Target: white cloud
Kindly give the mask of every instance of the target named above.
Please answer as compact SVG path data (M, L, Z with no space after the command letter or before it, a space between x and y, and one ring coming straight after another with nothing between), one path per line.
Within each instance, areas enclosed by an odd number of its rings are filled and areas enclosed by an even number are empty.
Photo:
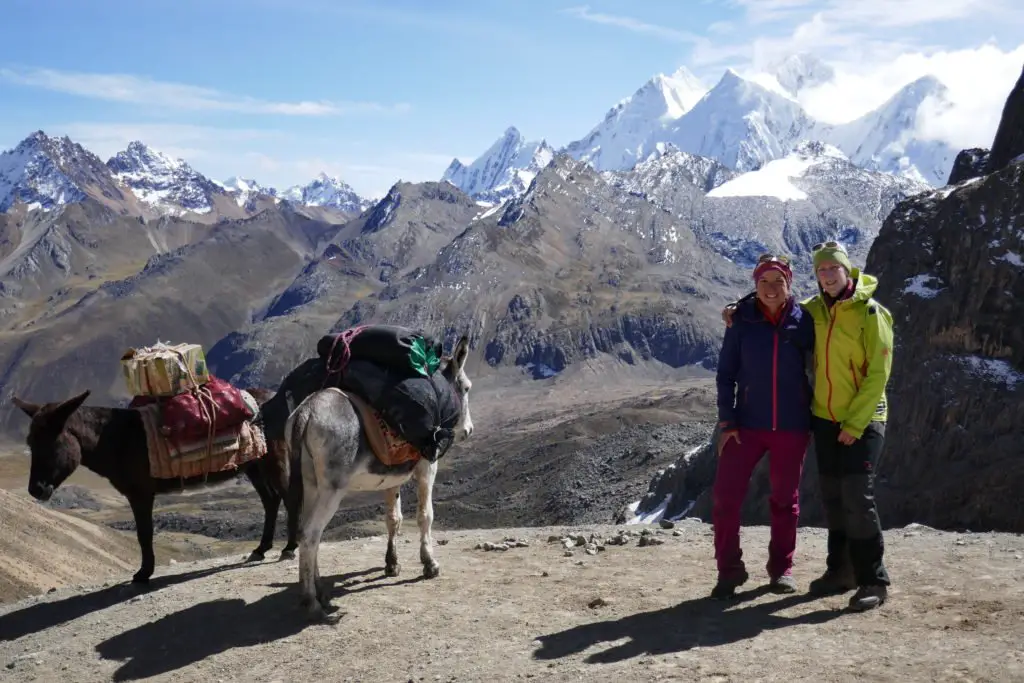
M756 25L779 21L792 17L794 13L810 5L820 5L816 0L732 0L729 4L743 8L748 22Z
M95 99L147 106L156 109L172 109L198 111L223 111L250 114L272 114L292 116L323 116L362 112L383 113L408 111L410 105L403 103L389 105L372 102L351 102L307 101L291 102L273 101L223 92L215 89L186 84L163 81L127 74L82 73L40 68L24 69L1 68L0 78L12 83Z
M695 42L702 39L697 34L649 23L629 16L598 13L592 12L589 6L577 6L562 10L563 13L581 20L621 28L632 32L655 36L666 40L678 42Z
M962 38L965 28L991 31L996 28L1024 27L1024 11L1016 0L729 0L729 4L740 9L743 15L734 22L736 29L732 42L712 42L704 38L697 42L692 58L694 66L738 66L735 62L747 62L760 68L796 52L812 52L829 59L859 63L883 61L907 52L947 49ZM934 33L942 28L945 39L936 44L928 43L923 37Z
M1011 51L1004 51L992 44L958 50L938 51L927 54L919 52L904 53L889 61L862 64L836 63L836 77L833 82L801 93L799 99L810 115L827 122L845 122L875 109L905 85L923 76L933 75L948 88L948 105L933 99L921 107L917 133L921 138L943 140L955 148L990 145L1002 113L1003 106L1024 65L1024 42Z

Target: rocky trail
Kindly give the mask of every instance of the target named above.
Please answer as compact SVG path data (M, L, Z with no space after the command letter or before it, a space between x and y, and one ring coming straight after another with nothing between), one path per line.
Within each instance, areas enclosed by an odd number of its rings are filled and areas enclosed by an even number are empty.
M399 546L402 575L383 578L385 539L381 536L325 544L321 551L322 575L333 583L333 603L341 617L336 626L308 622L297 607L297 561L241 565L241 555L159 567L148 591L125 585L131 571L102 585L62 589L0 607L0 672L4 681L278 681L301 680L358 681L672 680L687 681L1024 681L1024 537L1007 534L954 534L917 526L886 533L893 588L884 607L862 615L844 611L847 596L813 599L802 591L822 567L825 535L820 529L801 529L795 571L802 592L780 597L763 590L767 528L744 529L744 547L752 579L735 602L707 600L713 577L711 528L694 520L677 523L672 530L633 524L434 532L443 573L435 580L421 580L414 515L407 514Z

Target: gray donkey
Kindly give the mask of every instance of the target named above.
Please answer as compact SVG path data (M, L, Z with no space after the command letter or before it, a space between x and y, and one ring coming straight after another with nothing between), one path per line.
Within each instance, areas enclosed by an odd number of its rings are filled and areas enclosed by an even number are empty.
M308 395L288 417L284 431L292 465L301 467L302 501L299 525L299 569L300 603L312 619L334 623L338 618L327 616L326 609L330 607L330 590L321 585L318 561L318 551L323 531L348 491L383 491L387 505L386 518L388 541L385 559L385 575L396 577L400 572L395 539L402 523L400 487L412 477L416 478L418 489L417 519L420 532L420 555L425 579L439 576L440 566L434 557L431 530L433 519L432 491L438 464L424 458L395 466L386 466L376 457L367 438L357 409L343 392L335 388L326 388ZM443 358L439 371L452 387L459 400L459 416L454 428L456 442L467 439L473 430L468 397L472 384L463 369L469 352L468 337L462 336L450 357Z

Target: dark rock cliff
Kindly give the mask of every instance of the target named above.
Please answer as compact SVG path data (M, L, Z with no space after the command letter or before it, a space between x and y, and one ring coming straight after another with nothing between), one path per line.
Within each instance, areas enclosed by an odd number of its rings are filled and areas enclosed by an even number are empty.
M986 170L991 173L1000 170L1006 166L1013 160L1024 154L1024 69L1022 74L1006 100L1000 123L994 138Z

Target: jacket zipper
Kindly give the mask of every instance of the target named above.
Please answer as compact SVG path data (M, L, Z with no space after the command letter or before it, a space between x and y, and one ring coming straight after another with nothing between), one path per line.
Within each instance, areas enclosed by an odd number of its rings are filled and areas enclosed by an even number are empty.
M773 431L777 431L777 415L778 411L777 398L777 376L778 354L778 346L779 340L778 327L774 332L773 349L772 382L773 393L772 398L773 418L772 422L773 426Z
M825 366L826 378L828 386L827 404L827 408L833 422L838 422L832 410L831 402L833 391L833 386L830 374L830 344L833 327L836 319L834 312L835 307L839 305L837 301L833 306L833 310L828 311L830 318L830 324L826 340L825 361Z
M851 374L855 386L855 390L859 392L859 383L857 379L856 371L851 360L850 367Z

